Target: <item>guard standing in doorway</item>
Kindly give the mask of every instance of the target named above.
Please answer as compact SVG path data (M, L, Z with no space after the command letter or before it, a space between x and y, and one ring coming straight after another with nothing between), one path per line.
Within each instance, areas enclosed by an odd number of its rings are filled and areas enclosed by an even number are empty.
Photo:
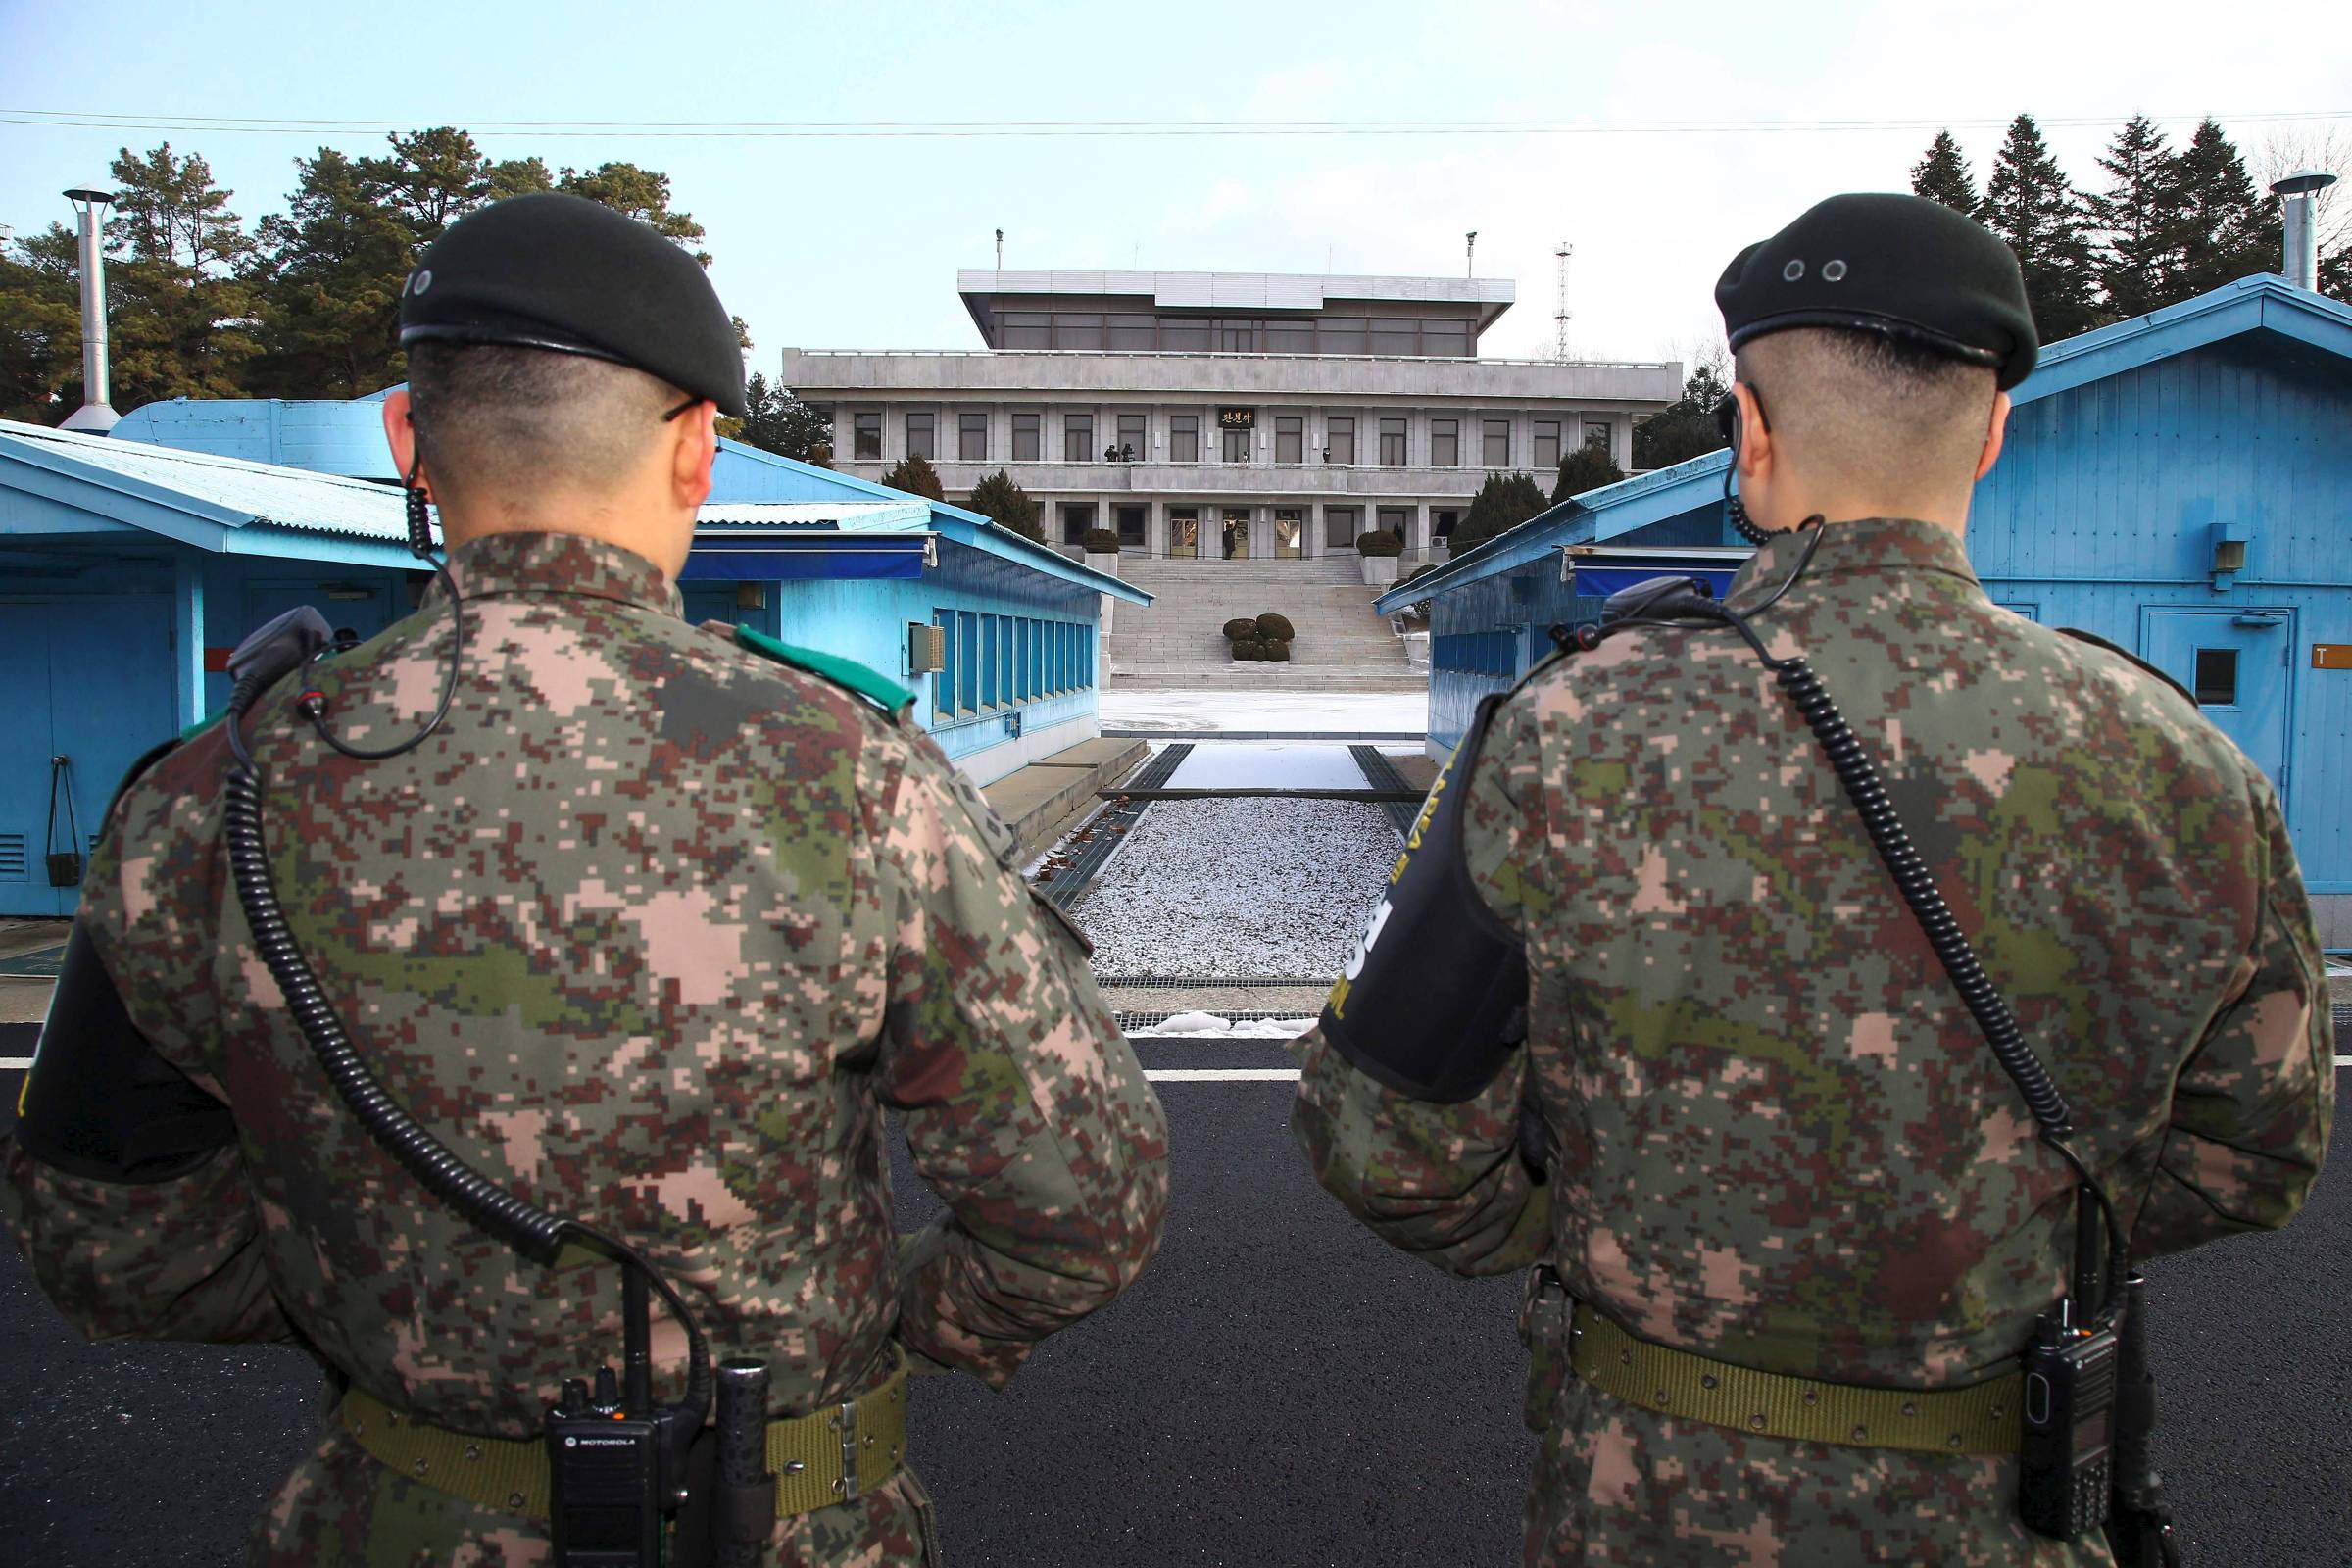
M936 1560L937 1535L906 1447L906 1371L962 1370L1001 1387L1041 1339L1111 1300L1154 1250L1166 1196L1161 1108L1089 978L1082 937L1020 881L1009 832L908 716L909 694L857 666L679 617L675 583L711 479L717 413L742 414L741 360L729 318L697 264L640 223L579 199L542 194L461 220L423 257L401 301L412 381L384 404L419 553L429 548L423 495L437 502L450 556L419 612L343 653L282 625L238 653L230 718L157 760L111 810L6 1165L5 1215L52 1300L87 1335L302 1343L327 1365L337 1397L321 1438L253 1527L253 1562L692 1562L697 1529L746 1562L895 1564ZM910 1238L895 1229L885 1109L948 1212ZM706 1454L711 1350L722 1356L718 1408L752 1397L737 1452ZM595 1367L627 1343L628 1391ZM652 1411L643 1390L684 1388L688 1400ZM648 1282L669 1305L648 1331Z
M1971 489L1999 456L2011 388L2032 369L2036 348L2014 256L1973 221L1910 196L1829 199L1734 260L1717 288L1739 372L1727 418L1746 524L1763 540L1720 605L1686 584L1644 585L1477 718L1432 796L1359 955L1307 1038L1294 1128L1325 1188L1393 1244L1461 1275L1531 1271L1529 1425L1544 1436L1525 1513L1527 1563L2105 1563L2109 1481L2132 1507L2131 1561L2161 1554L2164 1521L2123 1489L2125 1428L2146 1382L2114 1348L2125 1259L2288 1222L2322 1163L2334 1091L2316 932L2272 785L2172 684L2119 649L2034 624L1989 602L1963 549ZM2082 1419L2053 1420L2052 1388Z

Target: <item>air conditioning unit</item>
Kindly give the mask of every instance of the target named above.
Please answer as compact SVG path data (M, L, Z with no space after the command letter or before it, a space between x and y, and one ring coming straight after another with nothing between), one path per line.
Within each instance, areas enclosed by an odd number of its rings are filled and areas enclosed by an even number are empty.
M942 672L945 668L946 644L944 627L920 623L908 623L908 666L910 673L920 674Z

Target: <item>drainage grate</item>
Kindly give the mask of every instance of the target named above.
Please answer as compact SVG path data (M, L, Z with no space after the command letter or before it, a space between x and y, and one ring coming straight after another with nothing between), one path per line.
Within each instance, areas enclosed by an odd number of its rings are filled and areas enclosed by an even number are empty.
M1323 989L1331 984L1331 977L1202 977L1181 976L1097 976L1096 985L1102 989L1222 989L1293 987Z
M1356 745L1349 748L1351 757L1373 788L1410 792L1409 784L1387 757L1374 746ZM1410 803L1396 801L1384 803L1381 808L1390 817L1400 837L1407 835L1421 808L1421 796Z
M2332 1019L2335 1029L2341 1031L2352 1027L2352 1004L2334 1004L2332 1007Z
M1075 835L1079 841L1067 860L1036 884L1038 891L1059 907L1066 909L1081 896L1152 802L1148 800L1116 803ZM1146 762L1129 783L1138 788L1162 788L1195 747L1188 742L1168 746Z

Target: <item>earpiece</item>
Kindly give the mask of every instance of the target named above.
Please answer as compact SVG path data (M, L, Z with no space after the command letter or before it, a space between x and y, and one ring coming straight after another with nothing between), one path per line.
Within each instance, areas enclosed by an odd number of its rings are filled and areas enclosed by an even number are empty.
M1730 447L1730 458L1725 467L1724 496L1729 523L1739 535L1752 545L1763 546L1774 536L1754 523L1734 486L1740 442L1739 404L1735 394L1727 393L1718 403L1714 411L1718 429ZM1758 409L1761 416L1762 406L1759 398Z

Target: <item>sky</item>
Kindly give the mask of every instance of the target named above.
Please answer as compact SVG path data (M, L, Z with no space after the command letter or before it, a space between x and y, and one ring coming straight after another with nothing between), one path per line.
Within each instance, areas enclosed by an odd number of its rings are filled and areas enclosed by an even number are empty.
M1554 348L1555 248L1568 241L1572 358L1685 362L1721 339L1710 287L1731 254L1840 189L1899 189L1938 125L1951 126L1983 178L2012 116L2034 113L2077 184L2099 182L2094 160L2125 116L2145 111L2182 141L2200 115L2218 116L2253 162L2273 140L2352 149L2352 55L2339 5L2284 0L2245 14L2157 0L2132 9L2074 0L1979 0L1974 4L1592 5L1473 0L1134 7L1104 4L635 5L246 0L60 8L47 0L0 0L0 112L64 111L123 122L102 125L0 123L0 222L23 234L70 218L65 187L97 179L120 146L202 152L247 220L282 208L300 158L326 144L357 154L381 150L384 125L467 127L492 157L543 156L555 167L624 159L670 174L674 204L704 223L720 298L752 325L751 368L773 371L779 348L962 349L980 346L953 286L956 268L989 266L999 226L1007 267L1462 274L1469 229L1479 275L1515 279L1518 301L1481 341L1487 357L1546 356ZM776 126L887 125L893 134L779 134ZM1151 134L1067 133L1078 123L1142 122ZM276 122L257 132L202 123L240 117ZM1408 122L1491 126L1440 134Z

